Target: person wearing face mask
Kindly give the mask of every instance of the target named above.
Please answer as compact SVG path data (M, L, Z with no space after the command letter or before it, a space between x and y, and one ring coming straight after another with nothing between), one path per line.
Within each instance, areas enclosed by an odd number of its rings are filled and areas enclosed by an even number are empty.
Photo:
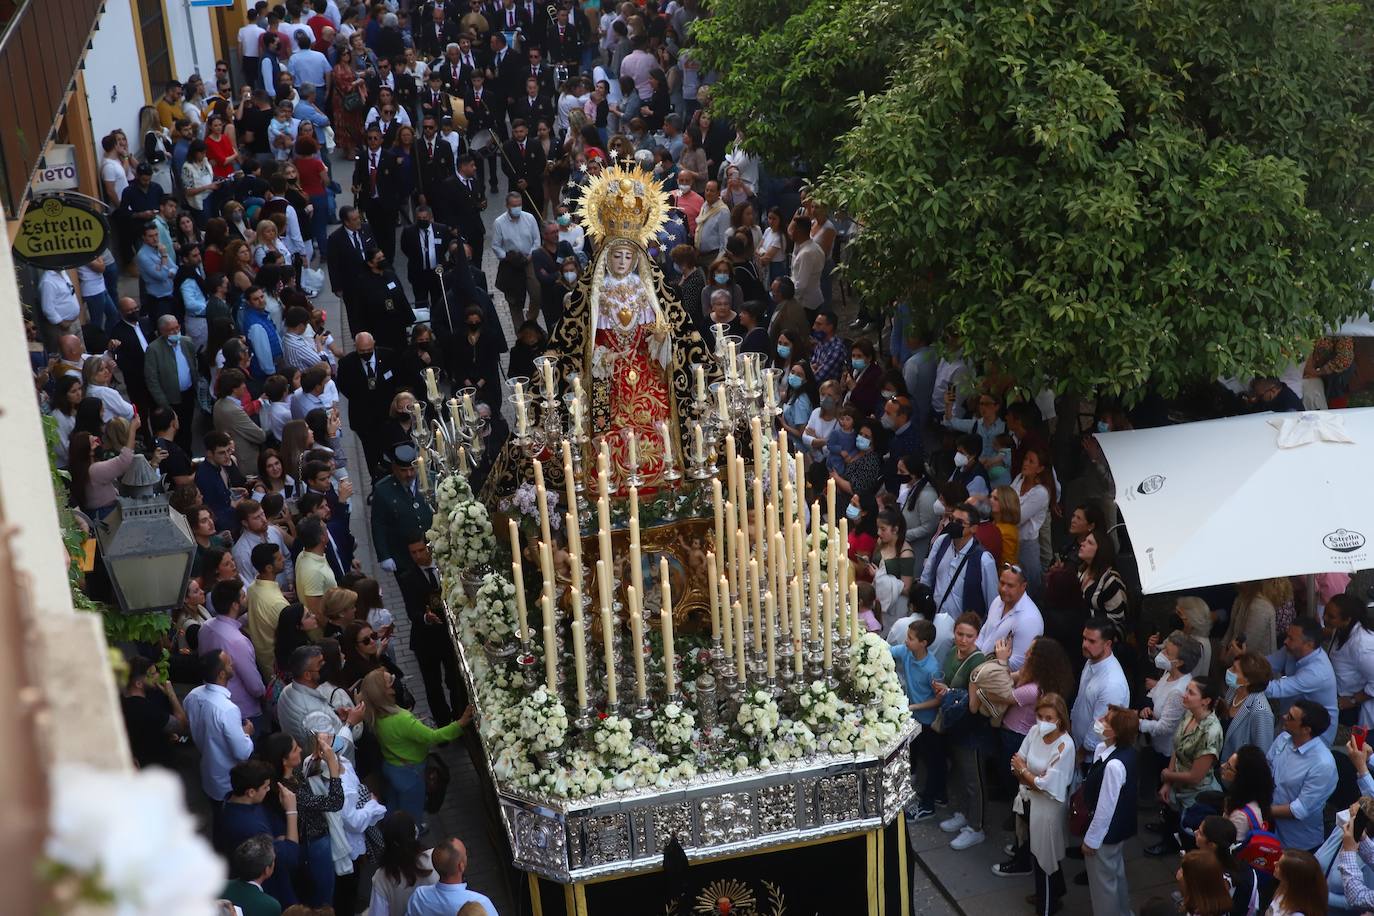
M849 559L856 565L855 569L856 575L862 579L870 579L868 564L877 545L877 521L878 509L876 501L872 496L862 496L853 495L845 507L845 516L848 521L849 536L846 548Z
M818 391L808 363L804 360L796 360L791 362L783 378L784 387L780 397L782 409L778 419L779 427L788 433L789 449L794 452L804 448L802 438L806 425L819 398Z
M986 498L990 491L987 472L978 459L980 441L975 434L965 434L958 437L954 459L954 470L949 480L963 484L971 497Z
M880 393L883 382L883 373L877 359L876 351L871 341L859 338L851 344L849 366L841 375L841 385L845 395L845 403L867 414L878 413L881 407Z
M514 326L535 317L533 310L525 311L526 295L539 288L530 265L530 257L541 244L542 240L539 223L534 214L524 211L521 194L514 192L506 196L506 213L493 220L490 240L492 252L499 261L495 285L505 295Z
M1084 784L1084 801L1093 812L1091 821L1080 848L1085 860L1093 913L1131 913L1124 857L1124 842L1137 833L1136 805L1139 767L1134 745L1140 723L1134 710L1111 705L1105 715L1095 720L1093 728L1100 741Z
M713 309L713 302L717 291L727 291L729 295L729 310L735 312L743 303L743 293L733 279L732 268L727 258L712 259L706 272L706 281L701 294L701 305L703 312L709 315Z
M810 457L814 474L811 482L824 486L824 475L828 472L826 466L826 450L829 438L838 427L839 390L838 383L832 380L818 384L819 397L817 404L806 424L801 437L803 445L810 450Z
M367 319L364 328L373 334L379 347L397 353L406 346L405 331L415 320L413 311L398 277L389 265L385 254L379 247L366 251L366 269L357 279Z
M558 236L560 243L566 243L573 252L581 252L585 245L585 232L582 226L574 220L567 206L561 205L557 207L555 221L558 227Z
M773 306L768 328L770 337L776 345L781 345L783 335L788 338L790 343L809 341L812 320L797 300L795 285L789 277L781 276L772 280L769 291Z
M875 448L875 438L880 428L876 422L869 419L856 425L855 454L847 463L843 472L833 470L829 473L841 493L873 497L882 482L881 459Z
M676 177L677 189L669 194L672 206L682 211L688 233L694 240L697 226L697 219L705 203L704 198L694 190L694 183L697 179L697 174L686 168L680 168Z
M1184 690L1182 703L1185 714L1175 731L1172 754L1167 767L1161 772L1158 796L1162 817L1157 827L1161 835L1161 841L1144 849L1145 855L1157 857L1171 854L1179 848L1178 833L1182 814L1196 801L1201 793L1221 789L1213 771L1219 757L1223 741L1222 727L1215 713L1219 692L1215 684L1199 679L1192 679Z
M1146 677L1145 682L1148 692L1148 701L1140 710L1140 730L1148 739L1151 751L1147 752L1148 763L1152 770L1161 770L1173 753L1174 733L1183 717L1183 693L1192 679L1191 668L1199 654L1196 644L1177 632L1168 637L1153 658L1153 666L1157 672L1157 677Z
M906 541L912 548L915 568L920 568L925 562L940 516L935 510L937 493L919 452L912 452L898 457L896 464L896 475L898 482L896 508L903 514L906 530Z
M1048 916L1059 911L1066 888L1061 867L1065 845L1065 809L1074 768L1075 744L1068 732L1069 718L1063 698L1056 694L1044 694L1036 704L1036 722L1011 760L1011 769L1020 786L1012 808L1016 815L1017 840L1028 845L1032 856L1034 888L1031 900L1038 914ZM1000 876L999 865L992 870Z
M499 405L501 394L499 370L499 354L495 347L493 335L501 333L498 328L495 332L485 326L483 308L470 304L463 312L464 331L455 336L446 352L448 358L447 371L457 387L476 387L477 398L491 404Z
M1224 673L1226 688L1220 714L1226 721L1225 735L1220 756L1223 761L1228 760L1237 750L1247 745L1254 745L1263 750L1272 745L1275 732L1274 716L1265 691L1273 677L1273 670L1266 658L1258 652L1248 651L1239 656Z

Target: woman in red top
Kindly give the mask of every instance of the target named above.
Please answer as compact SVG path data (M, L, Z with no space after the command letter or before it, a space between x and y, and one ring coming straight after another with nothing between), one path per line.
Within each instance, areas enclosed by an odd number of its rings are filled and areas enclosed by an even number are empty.
M296 168L301 192L308 197L313 209L310 216L311 234L322 258L324 254L328 237L328 207L327 184L329 180L328 170L319 156L319 147L314 139L303 137L296 141L294 164Z
M230 241L227 222L221 217L216 216L207 220L203 242L203 264L206 276L224 272L224 251Z
M218 179L232 177L237 167L237 152L232 138L226 132L226 121L222 116L212 115L207 125L205 140L207 157L211 164L214 177Z

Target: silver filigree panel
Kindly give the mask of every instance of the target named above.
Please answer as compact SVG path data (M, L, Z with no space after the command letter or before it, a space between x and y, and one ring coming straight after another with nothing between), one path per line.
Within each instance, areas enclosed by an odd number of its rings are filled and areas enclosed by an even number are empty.
M758 818L760 835L788 831L797 827L797 788L789 783L764 787L758 791Z
M860 815L859 776L856 772L821 778L818 789L818 817L822 823L831 824L858 819Z
M754 806L753 796L746 792L726 793L699 800L702 829L702 841L705 847L746 840L753 836Z

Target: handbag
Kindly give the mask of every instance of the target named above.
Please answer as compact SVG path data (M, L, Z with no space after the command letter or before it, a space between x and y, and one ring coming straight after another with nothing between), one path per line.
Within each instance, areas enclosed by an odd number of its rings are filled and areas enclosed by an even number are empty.
M345 93L342 100L342 106L346 112L355 112L361 110L365 104L364 98L360 89L356 85Z
M941 703L931 727L938 734L948 734L968 714L968 690L964 688L949 688L941 699ZM961 663L951 678L951 682L957 681L962 673L978 653L974 653Z
M1081 783L1069 798L1069 829L1071 834L1075 836L1085 836L1090 826L1095 812L1094 808L1087 803L1086 792L1086 783Z

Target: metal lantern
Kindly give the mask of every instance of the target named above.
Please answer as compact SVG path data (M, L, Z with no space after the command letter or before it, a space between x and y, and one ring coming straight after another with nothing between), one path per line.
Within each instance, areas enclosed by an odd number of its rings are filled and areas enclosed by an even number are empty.
M118 482L120 494L117 508L97 525L97 540L121 609L126 613L171 609L181 604L191 573L191 566L197 545L183 516L170 510L168 499L160 489L160 477L143 455L136 455L132 464Z

